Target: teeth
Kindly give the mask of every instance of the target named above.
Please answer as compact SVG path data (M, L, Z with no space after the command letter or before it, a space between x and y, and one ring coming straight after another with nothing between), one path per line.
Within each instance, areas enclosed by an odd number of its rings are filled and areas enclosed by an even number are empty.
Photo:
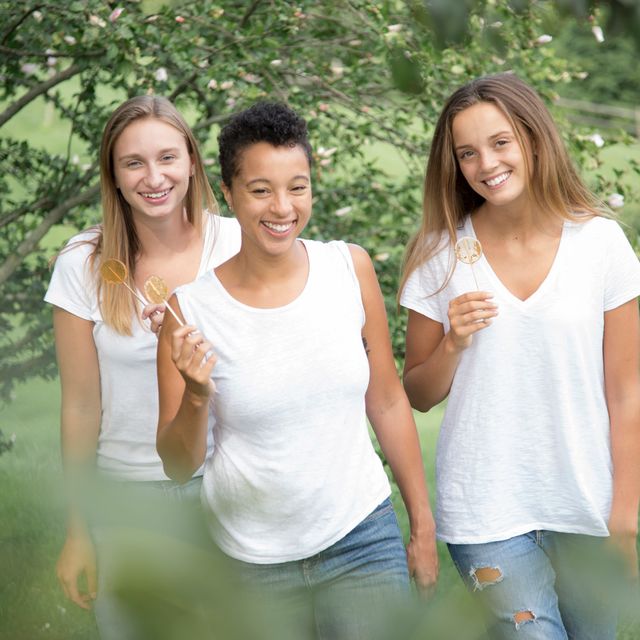
M280 233L287 231L292 225L292 223L284 224L277 224L269 222L264 221L263 224L268 227L268 228L277 232Z
M491 187L497 186L502 183L506 181L506 180L509 176L511 172L506 172L502 174L501 174L495 178L488 180L485 181L486 184Z
M142 193L141 195L146 198L154 199L158 199L163 197L169 193L170 189L161 192L149 193Z

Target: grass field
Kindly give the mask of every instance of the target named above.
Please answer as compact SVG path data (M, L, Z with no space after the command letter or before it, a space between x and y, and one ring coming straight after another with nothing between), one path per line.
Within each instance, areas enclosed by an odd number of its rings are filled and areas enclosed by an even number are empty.
M98 640L92 614L81 610L64 598L55 578L55 562L64 537L64 512L58 431L59 394L58 383L35 380L18 388L15 403L0 410L0 428L7 434L15 432L17 437L13 450L0 457L0 640ZM429 604L421 607L426 632L413 638L420 639L462 640L460 636L434 634L433 625L446 626L454 611L457 623L471 624L477 618L469 606L469 599L443 545L440 545L441 572L437 592ZM438 407L426 415L416 415L429 485L433 487L433 464L436 438L443 407ZM618 640L637 640L640 636L640 628L627 625L618 633ZM402 530L407 533L407 520L399 496L393 495ZM177 634L176 638L190 640L190 636Z
M17 437L13 450L0 457L0 640L90 640L97 637L93 617L65 600L55 578L55 562L64 537L64 512L59 444L59 390L57 381L48 382L35 380L18 388L14 403L0 411L0 428L7 434L16 433ZM429 481L433 485L433 463L435 442L442 409L437 407L431 414L419 417L421 438ZM438 597L443 601L451 597L464 597L457 576L443 547L440 559L442 566ZM406 515L398 496L394 496L401 525L406 532Z

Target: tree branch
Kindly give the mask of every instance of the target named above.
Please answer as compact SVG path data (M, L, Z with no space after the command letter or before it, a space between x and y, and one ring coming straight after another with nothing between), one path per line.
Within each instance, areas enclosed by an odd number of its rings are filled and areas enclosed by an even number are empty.
M242 18L239 24L239 28L244 28L248 22L252 14L254 13L261 1L262 0L254 0L245 13Z
M0 127L34 99L46 92L54 86L72 77L82 71L85 66L78 64L74 64L46 81L34 86L25 94L19 99L11 104L5 111L0 114Z
M195 124L192 128L195 131L205 128L210 127L211 125L227 121L231 118L233 114L219 114L203 120L202 120Z
M47 196L35 202L23 205L6 214L0 218L0 228L4 227L28 212L32 212L52 205L51 199Z
M198 72L194 72L188 77L182 80L176 87L169 96L169 101L174 102L177 97L195 80L198 78L199 74Z
M0 350L0 355L5 361L19 352L26 347L27 347L37 341L37 339L42 337L43 333L42 327L36 326L26 333L18 340L10 341L5 349Z
M30 57L43 58L45 59L50 57L63 58L68 58L72 57L68 52L58 51L43 52L39 51L24 50L14 49L0 44L0 53L5 53L17 57ZM96 50L94 51L83 51L81 56L86 58L91 57L104 56L104 50Z
M30 8L21 16L9 25L8 29L4 33L0 41L3 45L12 33L23 23L31 14L45 6L44 4L39 4L41 5L36 5Z
M13 273L23 259L32 252L51 227L59 221L69 210L86 203L90 202L99 194L100 188L99 183L94 185L78 195L69 199L65 202L51 210L47 216L41 221L37 228L32 231L9 257L5 261L0 268L0 285L2 285Z
M28 360L3 366L0 370L1 375L0 378L6 381L2 385L2 390L10 389L15 382L22 379L32 371L42 372L53 367L55 362L53 348Z

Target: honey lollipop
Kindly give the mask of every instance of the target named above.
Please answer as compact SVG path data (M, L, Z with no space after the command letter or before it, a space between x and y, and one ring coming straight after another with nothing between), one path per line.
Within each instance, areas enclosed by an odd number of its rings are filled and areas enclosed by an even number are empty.
M476 289L480 290L473 266L473 264L479 260L482 254L482 247L480 242L475 237L466 236L459 239L456 243L454 248L457 259L466 264L470 265L473 277L476 285Z
M164 280L160 276L152 275L144 282L144 292L149 301L155 304L164 304L179 324L180 326L184 326L184 324L169 304L168 299L169 295L168 288Z
M144 283L144 287L145 294L150 301L155 304L164 304L176 320L180 326L184 326L184 322L180 319L170 305L167 299L169 296L168 288L164 280L160 277L152 274ZM209 386L214 394L216 390L214 382L210 378ZM209 358L212 352L210 351L205 354L205 361ZM213 403L213 394L209 402Z
M127 283L128 271L127 266L119 260L115 259L110 259L105 261L104 261L100 267L100 274L103 280L104 281L110 284L122 284L145 306L149 303Z

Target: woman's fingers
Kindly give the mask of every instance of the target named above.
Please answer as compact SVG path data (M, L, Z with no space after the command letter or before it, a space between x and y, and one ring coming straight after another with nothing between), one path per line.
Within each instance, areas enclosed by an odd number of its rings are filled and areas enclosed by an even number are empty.
M470 347L472 335L485 328L491 324L493 319L498 313L497 305L493 302L492 293L475 291L466 293L451 300L449 304L448 314L451 337L460 350Z
M212 345L194 326L186 325L177 329L172 336L172 359L190 389L199 395L209 395L211 391L209 380L216 361L216 357L212 350Z
M492 300L491 294L484 292L470 292L450 301L448 312L451 325L462 326L476 324L480 321L490 319L494 317L498 314L498 309L496 304Z
M196 327L189 325L185 325L180 327L173 332L171 339L171 356L173 361L177 364L177 362L181 356L182 352L186 347L189 334L199 333ZM193 349L193 345L191 345L191 349Z
M158 313L164 313L165 309L165 304L154 304L150 303L145 306L142 311L141 315L143 319L150 318Z
M93 547L90 541L81 537L80 538L68 537L56 565L56 571L59 582L66 597L80 607L84 609L91 609L90 603L96 596L97 585L96 574L96 562ZM80 589L80 582L83 575L86 579L86 593Z
M142 311L142 319L149 319L151 330L157 337L161 328L165 312L165 305L161 304L147 304Z

